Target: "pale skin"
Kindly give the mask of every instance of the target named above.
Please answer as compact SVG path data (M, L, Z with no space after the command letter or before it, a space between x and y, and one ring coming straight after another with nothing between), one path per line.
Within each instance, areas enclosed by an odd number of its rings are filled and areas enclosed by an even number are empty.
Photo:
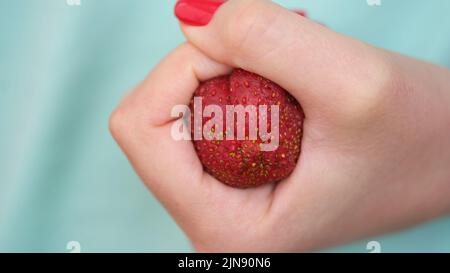
M125 98L112 115L110 121L111 132L143 181L183 229L197 251L310 251L406 227L450 213L450 71L442 67L376 48L340 34L267 1L255 0L233 0L224 4L206 27L181 26L187 40L154 68L148 77ZM259 74L281 85L301 103L306 115L301 156L293 174L282 182L248 190L235 189L224 185L203 171L191 141L174 141L169 132L174 121L170 115L172 107L179 104L188 104L199 82L230 72L232 67L239 67Z

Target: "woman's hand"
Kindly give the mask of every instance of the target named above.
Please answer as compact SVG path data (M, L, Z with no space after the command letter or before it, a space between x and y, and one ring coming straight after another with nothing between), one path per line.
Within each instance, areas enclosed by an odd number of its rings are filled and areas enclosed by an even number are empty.
M168 210L192 241L198 251L307 251L407 226L450 212L450 72L444 68L378 49L339 34L267 1L255 0L233 0L227 2L218 10L209 24L203 27L181 25L188 42L180 46L156 67L151 73L120 105L111 117L110 126L113 135L144 182ZM171 107L180 104L188 104L199 82L228 73L232 67L238 67L257 73L279 84L287 90L301 103L306 115L300 160L293 174L282 182L253 189L243 190L227 187L203 171L191 142L173 140L170 133L174 121L171 117Z

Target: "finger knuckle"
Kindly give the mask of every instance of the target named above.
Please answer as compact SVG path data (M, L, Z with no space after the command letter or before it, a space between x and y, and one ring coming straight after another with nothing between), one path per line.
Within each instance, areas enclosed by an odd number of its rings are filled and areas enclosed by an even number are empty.
M342 94L343 98L340 111L342 114L343 120L350 124L359 125L357 124L365 125L370 124L370 122L386 116L389 109L390 103L395 93L394 87L397 80L395 71L389 63L382 59L377 58L373 60L369 61L370 64L364 73L366 76L361 79L356 81Z
M109 130L111 134L117 142L120 142L124 133L126 130L129 118L128 117L128 109L120 104L110 115L109 118Z
M178 64L179 62L179 67L187 67L192 62L193 56L197 56L199 54L198 51L192 44L185 42L178 46L169 56L174 59Z

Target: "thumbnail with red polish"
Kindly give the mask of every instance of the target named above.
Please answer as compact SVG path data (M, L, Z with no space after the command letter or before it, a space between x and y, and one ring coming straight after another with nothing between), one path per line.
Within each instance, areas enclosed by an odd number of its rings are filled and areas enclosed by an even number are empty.
M226 0L178 0L175 6L175 14L178 19L182 22L189 25L196 26L204 26L208 24L211 20L213 16L216 11Z

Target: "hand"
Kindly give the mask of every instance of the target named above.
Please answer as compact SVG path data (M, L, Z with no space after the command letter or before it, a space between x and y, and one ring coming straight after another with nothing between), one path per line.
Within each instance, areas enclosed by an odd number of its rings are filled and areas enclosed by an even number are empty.
M334 32L268 1L254 0L232 0L220 7L209 24L204 27L181 25L188 42L179 47L157 66L151 73L120 105L111 117L110 126L113 135L144 182L167 209L192 241L198 251L308 251L404 227L450 212L450 72L443 68L379 49ZM286 89L301 103L306 115L300 160L293 174L282 182L253 189L243 190L227 187L203 171L191 142L172 140L170 132L174 120L170 116L172 107L179 104L188 104L199 82L228 73L232 67L238 67L254 72L274 81Z

